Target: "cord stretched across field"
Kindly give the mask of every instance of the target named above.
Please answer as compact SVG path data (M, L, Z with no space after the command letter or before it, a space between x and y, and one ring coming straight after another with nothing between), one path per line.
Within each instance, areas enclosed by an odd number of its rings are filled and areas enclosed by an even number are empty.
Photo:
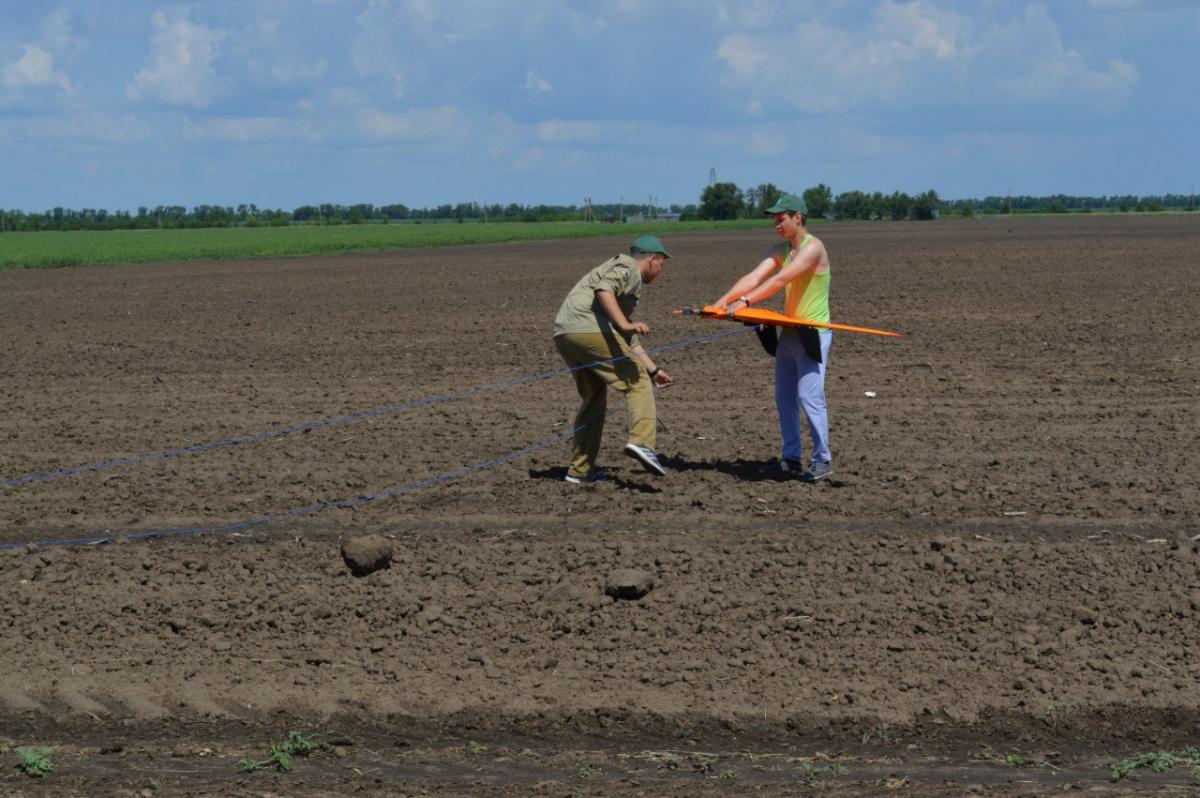
M595 366L629 359L628 354L580 366L564 368L468 389L444 395L384 406L346 415L326 418L302 424L217 441L144 454L88 465L0 480L0 488L7 488L154 461L270 439L331 426L354 422L381 415L395 413L443 402L466 398L502 389L531 383ZM702 337L664 344L647 350L654 353L705 343L749 330L743 327Z
M505 463L554 444L572 435L586 425L578 425L572 429L523 448L487 461L400 486L395 486L367 496L321 502L282 513L208 527L184 527L132 532L121 535L107 533L100 535L0 544L0 550L20 548L28 546L85 545L115 542L120 537L129 540L172 537L188 535L229 533L270 523L315 513L328 509L359 506L383 498L399 495L462 477Z

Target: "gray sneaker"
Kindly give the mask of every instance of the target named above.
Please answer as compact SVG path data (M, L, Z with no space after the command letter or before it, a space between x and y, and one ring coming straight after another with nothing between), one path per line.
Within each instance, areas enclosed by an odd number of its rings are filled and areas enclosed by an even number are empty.
M660 463L654 451L647 447L632 443L627 443L623 450L625 454L639 461L647 471L660 476L665 476L667 472L666 468Z
M800 474L800 480L809 483L816 482L831 475L833 471L831 462L813 461L807 470Z

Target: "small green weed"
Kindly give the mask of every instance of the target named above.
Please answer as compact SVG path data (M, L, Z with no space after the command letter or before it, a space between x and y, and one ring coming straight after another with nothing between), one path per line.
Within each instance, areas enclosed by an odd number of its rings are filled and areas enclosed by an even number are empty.
M737 778L739 774L738 768L730 767L722 769L718 775L718 778L722 780L732 780Z
M21 761L18 767L27 775L40 778L45 776L54 771L54 766L48 756L50 751L44 748L39 750L18 746L15 750Z
M1007 754L1004 759L1005 764L1011 767L1020 768L1026 768L1033 767L1034 763L1023 755L1017 754Z
M262 760L257 760L246 758L239 761L239 765L244 772L253 772L273 767L284 772L292 770L293 766L293 757L306 756L324 747L324 743L314 741L320 735L316 733L305 735L293 730L283 742L272 744L270 756Z
M1177 752L1161 751L1138 754L1116 762L1112 767L1111 780L1115 782L1131 777L1134 771L1143 768L1148 768L1157 773L1165 772L1179 765L1193 766L1193 775L1200 779L1200 751L1194 745Z
M693 763L693 769L703 773L711 773L714 769L714 767L718 761L718 757L704 754L695 754L690 757Z
M836 776L841 773L841 769L840 765L816 766L812 762L805 761L803 765L803 781L806 786L813 787L818 785L827 777Z
M586 780L594 777L601 773L602 769L585 764L579 767L578 772L579 778Z
M476 754L480 754L484 753L488 750L488 746L475 740L468 740L467 747L470 752Z

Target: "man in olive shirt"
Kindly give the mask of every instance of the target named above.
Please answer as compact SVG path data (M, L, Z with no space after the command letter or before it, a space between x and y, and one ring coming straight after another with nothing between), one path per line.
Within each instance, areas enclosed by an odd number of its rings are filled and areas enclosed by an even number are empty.
M554 343L567 364L574 369L573 374L582 402L575 421L574 452L565 479L573 484L596 480L595 463L599 452L606 413L608 385L627 395L630 434L624 452L640 462L647 471L660 476L667 474L656 455L656 408L652 385L663 388L673 385L674 379L656 365L637 337L650 332L647 323L630 321L639 301L642 285L655 282L670 255L657 237L644 235L633 242L630 255L618 254L592 269L573 288L560 307L554 325Z

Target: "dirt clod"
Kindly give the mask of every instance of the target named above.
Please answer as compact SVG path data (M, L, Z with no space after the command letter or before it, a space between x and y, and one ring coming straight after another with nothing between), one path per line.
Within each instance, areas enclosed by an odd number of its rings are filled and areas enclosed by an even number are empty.
M381 535L366 535L344 539L341 548L342 557L352 574L360 577L365 576L390 566L394 551L392 542Z
M625 600L637 600L648 594L655 587L655 578L653 574L646 570L630 568L623 568L612 572L607 578L605 588L606 594L615 598Z

